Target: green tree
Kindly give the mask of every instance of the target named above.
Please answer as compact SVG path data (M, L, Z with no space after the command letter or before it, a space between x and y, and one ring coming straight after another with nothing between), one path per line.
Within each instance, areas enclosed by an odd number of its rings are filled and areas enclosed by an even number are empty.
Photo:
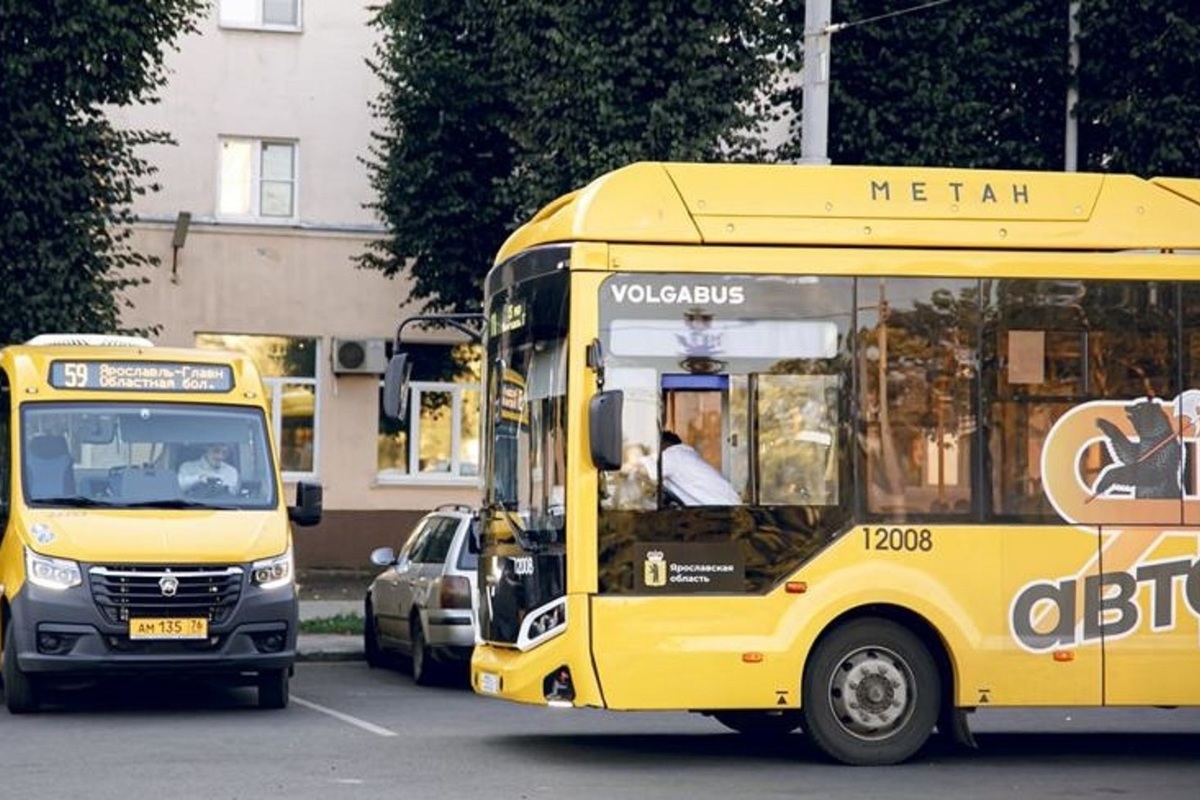
M381 7L372 22L384 35L373 65L386 87L375 110L382 123L368 164L378 199L374 206L391 232L360 258L359 265L392 276L405 272L412 276L414 298L425 301L427 310L478 310L483 278L503 240L535 209L610 169L643 159L715 160L744 157L753 151L746 134L757 118L755 90L764 84L767 66L756 55L760 21L757 4L738 0L621 0L562 4L541 0L468 0L452 4L414 0L392 0Z
M1080 34L1079 107L1081 168L1152 176L1157 175L1200 176L1200 22L1194 0L1089 0L1080 4Z
M529 0L503 5L506 34L502 42L503 69L514 78L516 114L509 124L518 149L519 171L511 177L511 195L517 220L525 218L543 204L609 171L639 160L690 161L727 161L762 157L757 132L766 115L766 97L761 95L769 80L769 66L764 57L764 4L745 0L616 0L568 3Z
M426 301L426 311L479 311L483 276L505 236L514 211L504 202L504 186L514 170L514 147L506 124L515 114L510 103L510 78L499 70L493 59L500 34L492 0L463 0L451 4L434 0L389 0L378 9L371 22L383 35L370 65L383 82L385 91L373 108L380 125L367 164L377 199L370 205L388 226L390 237L373 243L358 261L361 267L379 270L391 278L404 271L412 276L412 296Z
M164 133L114 130L106 118L103 108L153 100L153 91L164 82L162 48L193 28L206 0L165 0L131 3L120 0L0 0L0 167L0 341L20 341L44 331L110 331L118 329L122 291L144 280L123 274L126 269L155 263L152 258L131 250L129 201L149 188L142 183L154 170L133 154L137 146L170 141Z
M910 0L834 0L832 21L848 26L831 35L828 155L833 163L1031 169L1062 169L1066 100L1069 79L1067 9L1066 0L975 0L922 7ZM804 2L785 2L783 17L786 31L803 30ZM784 92L781 100L800 110L802 106L799 87ZM800 156L798 137L780 153L786 159ZM787 64L797 70L802 54L788 51Z

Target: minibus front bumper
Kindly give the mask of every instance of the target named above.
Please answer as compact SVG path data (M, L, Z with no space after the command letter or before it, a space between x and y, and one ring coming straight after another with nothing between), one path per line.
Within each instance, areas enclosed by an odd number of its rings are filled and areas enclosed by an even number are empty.
M22 672L38 675L100 676L130 674L234 674L288 668L296 661L298 607L294 584L263 590L248 586L221 622L209 624L203 638L132 638L129 622L114 622L100 610L87 589L80 586L65 590L46 589L27 582L11 601L10 641L4 642L5 658L15 655Z

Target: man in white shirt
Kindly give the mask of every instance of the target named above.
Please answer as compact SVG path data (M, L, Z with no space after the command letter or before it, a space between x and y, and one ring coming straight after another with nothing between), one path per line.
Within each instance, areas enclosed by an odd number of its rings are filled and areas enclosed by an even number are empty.
M182 463L177 471L180 488L184 493L199 492L206 494L236 493L239 485L239 475L237 469L225 460L228 454L228 446L221 444L209 444L200 458Z
M672 431L664 430L661 435L661 458L663 473L663 489L685 505L725 506L742 504L741 498L726 478L712 466L692 447L682 442L679 436ZM654 457L650 456L643 461L651 478L656 477L657 471Z

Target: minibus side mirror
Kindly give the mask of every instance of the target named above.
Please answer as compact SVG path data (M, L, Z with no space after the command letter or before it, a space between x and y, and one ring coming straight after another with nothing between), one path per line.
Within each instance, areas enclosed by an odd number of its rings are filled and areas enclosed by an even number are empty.
M594 394L589 403L589 437L591 458L594 466L601 470L619 470L622 465L622 434L623 390L606 390Z
M298 526L312 526L317 524L321 521L323 506L323 490L321 485L316 483L301 482L296 485L297 504L288 508L289 519Z

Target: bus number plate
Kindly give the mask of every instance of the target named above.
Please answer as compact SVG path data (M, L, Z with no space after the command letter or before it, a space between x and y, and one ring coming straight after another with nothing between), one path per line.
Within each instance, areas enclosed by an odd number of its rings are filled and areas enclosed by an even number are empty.
M203 639L207 637L207 618L134 618L129 620L129 639Z

